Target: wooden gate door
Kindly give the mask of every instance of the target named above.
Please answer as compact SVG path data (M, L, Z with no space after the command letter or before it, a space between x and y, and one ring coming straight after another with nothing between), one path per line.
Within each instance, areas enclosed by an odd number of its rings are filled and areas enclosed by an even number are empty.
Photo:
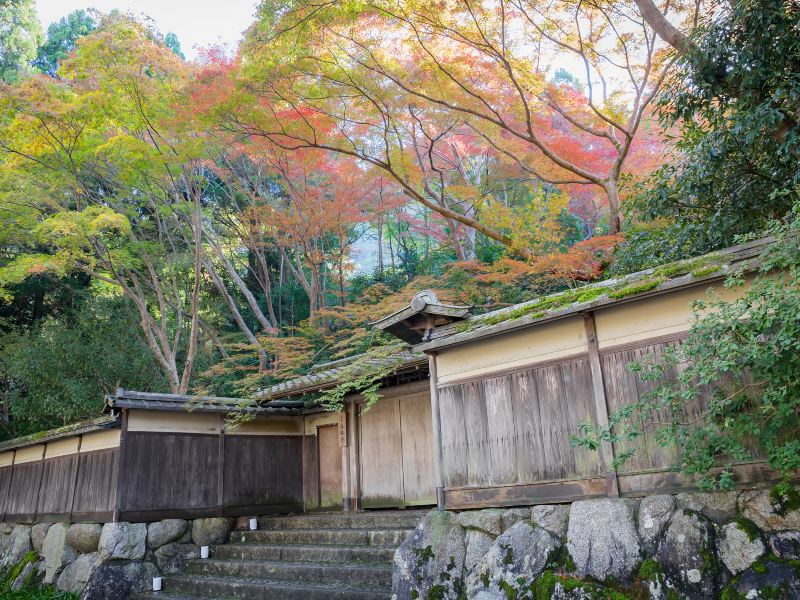
M328 425L317 428L319 477L319 507L324 508L341 508L343 499L342 490L342 451L339 445L338 425Z

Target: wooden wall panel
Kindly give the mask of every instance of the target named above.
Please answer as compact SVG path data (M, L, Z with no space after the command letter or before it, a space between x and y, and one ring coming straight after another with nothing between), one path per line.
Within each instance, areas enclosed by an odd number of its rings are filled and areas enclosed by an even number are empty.
M359 416L362 504L365 508L385 506L398 506L404 503L403 480L403 470L401 434L400 400L396 396L380 400Z
M23 515L30 516L34 514L37 501L39 486L43 468L42 462L33 462L20 464L13 467L13 475L6 513L8 521L13 521L12 515Z
M0 468L0 516L6 513L7 500L10 489L13 467L8 466Z
M320 502L320 507L334 507L341 508L343 499L342 472L342 454L339 442L339 429L337 425L329 425L317 428L317 436L318 446Z
M115 500L117 484L117 467L119 452L119 448L114 448L86 453L81 453L79 457L78 472L72 509L76 513L93 513L113 511Z
M439 392L443 435L443 466L446 488L487 488L511 484L523 484L598 476L601 470L595 454L572 446L569 439L578 432L578 424L585 419L594 420L593 403L588 359L582 357L498 377L442 387ZM463 439L459 439L458 424L464 419ZM465 477L462 464L466 466Z
M456 385L443 388L438 391L441 423L442 468L445 487L459 487L468 484L468 456L467 439L465 425L465 409L462 399L463 395L462 386Z
M434 473L430 391L426 391L401 398L399 403L400 407L402 446L403 486L404 501L406 505L436 504Z
M319 471L317 445L317 439L316 435L306 435L302 438L303 450L303 496L304 506L306 510L311 510L319 507Z
M72 503L73 489L75 481L75 471L78 465L78 454L50 459L44 461L42 479L40 489L38 506L36 512L44 515L69 513Z
M291 437L239 435L225 435L223 502L226 508L238 506L297 505L302 504L302 437L296 436Z
M218 435L128 432L125 441L121 471L124 475L121 488L122 500L120 509L124 512L177 509L185 510L216 507L218 494Z

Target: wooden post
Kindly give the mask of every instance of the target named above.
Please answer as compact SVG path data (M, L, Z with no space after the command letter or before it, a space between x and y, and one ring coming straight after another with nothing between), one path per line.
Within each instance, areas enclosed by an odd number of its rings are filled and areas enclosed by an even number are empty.
M71 524L74 510L76 490L80 466L80 451L81 453L83 435L80 435L78 441L78 447L75 456L75 467L71 489L70 507L68 514L68 520Z
M349 512L353 510L352 506L351 491L351 466L349 458L348 427L348 415L347 402L345 399L345 405L338 415L338 421L337 430L341 455L342 468L342 491L343 495L342 502L342 508L344 512Z
M428 352L429 362L429 375L432 416L432 430L435 482L436 487L437 509L442 512L445 508L443 468L442 463L441 428L441 418L439 410L439 404L437 384L438 377L437 376L436 352Z
M598 426L604 428L608 426L608 408L598 344L595 321L593 313L584 313L584 320L589 356L595 412ZM600 448L600 454L602 465L606 472L606 494L610 497L619 497L617 474L613 467L614 455L613 445L608 441L602 440Z
M117 473L117 483L115 493L114 509L113 514L112 521L116 523L120 521L122 505L122 488L125 475L124 471L125 459L125 450L128 427L128 409L122 409L120 440L117 457L117 463L116 467Z
M218 465L217 474L218 478L217 493L217 516L223 516L224 510L224 475L225 453L225 418L224 414L220 414L220 432L218 438Z
M33 522L36 523L36 518L38 514L38 507L40 499L42 483L44 478L44 466L48 443L45 443L42 451L42 455L40 463L41 467L39 473L36 498L34 506L33 518Z
M350 484L349 488L350 506L351 511L361 511L360 498L360 478L358 438L358 404L356 398L347 405L348 437L349 452L347 454L349 461Z
M13 449L13 455L10 467L9 481L7 485L3 507L2 522L5 522L8 511L8 504L10 496L10 491L12 488L14 474L17 449Z

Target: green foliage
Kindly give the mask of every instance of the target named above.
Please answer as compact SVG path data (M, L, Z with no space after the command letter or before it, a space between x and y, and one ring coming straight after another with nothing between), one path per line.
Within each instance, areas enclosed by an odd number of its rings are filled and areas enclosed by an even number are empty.
M661 115L666 128L680 128L672 158L661 167L631 205L636 215L649 225L630 232L626 243L618 253L620 271L636 269L730 245L736 236L758 230L789 212L798 198L800 142L797 107L800 96L798 24L800 5L780 0L749 0L719 4L694 32L689 50L679 59L676 70L660 101Z
M581 435L572 440L578 445L596 449L601 439L615 442L635 440L642 434L644 427L652 427L661 446L679 448L681 452L676 468L689 475L699 476L700 487L730 489L734 483L730 466L736 462L753 459L757 450L763 452L773 468L790 478L800 469L800 442L796 434L800 426L800 233L800 212L794 212L786 223L775 223L769 231L778 240L760 257L759 272L749 288L740 273L731 273L725 284L739 293L737 298L726 302L713 296L695 305L696 317L684 345L663 354L658 362L652 359L630 366L646 381L652 382L653 390L640 401L624 407L611 416L609 428L597 428L587 423L581 424ZM699 405L708 407L694 418L687 418L686 407ZM636 450L632 449L617 456L616 467L625 462ZM668 373L680 365L678 378L667 377ZM712 468L723 466L721 473L712 476Z
M84 10L76 10L48 26L46 41L38 48L37 57L33 64L41 71L54 77L60 64L73 50L78 39L92 32L96 26L95 20Z
M184 54L181 50L181 46L179 40L177 36L174 32L169 32L164 36L164 41L165 45L169 48L178 56L183 60L186 58Z
M30 62L36 57L36 53L42 39L42 33L35 6L35 0L4 0L0 5L0 82L13 83L26 76L30 71Z
M90 300L76 310L57 317L48 318L27 332L8 334L3 340L3 360L6 377L14 382L9 397L12 428L5 436L12 437L65 424L73 421L97 416L102 405L104 394L112 392L118 387L156 391L164 391L165 383L139 329L134 313L121 299L99 297Z

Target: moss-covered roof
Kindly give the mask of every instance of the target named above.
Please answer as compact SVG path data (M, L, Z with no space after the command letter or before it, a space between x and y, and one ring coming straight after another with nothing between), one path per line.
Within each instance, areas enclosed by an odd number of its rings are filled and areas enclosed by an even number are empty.
M4 451L11 450L43 443L62 438L66 438L104 429L111 429L119 426L119 420L118 416L110 415L105 415L97 418L70 424L57 428L39 432L25 436L12 439L0 443L0 451Z
M586 285L573 289L540 297L520 304L472 317L459 323L436 328L430 336L430 341L413 346L415 351L427 351L468 342L480 338L496 335L513 330L559 319L578 313L601 309L607 306L636 301L643 298L724 278L738 268L753 269L757 264L757 259L772 240L767 238L757 240L698 257L674 262L628 275Z

